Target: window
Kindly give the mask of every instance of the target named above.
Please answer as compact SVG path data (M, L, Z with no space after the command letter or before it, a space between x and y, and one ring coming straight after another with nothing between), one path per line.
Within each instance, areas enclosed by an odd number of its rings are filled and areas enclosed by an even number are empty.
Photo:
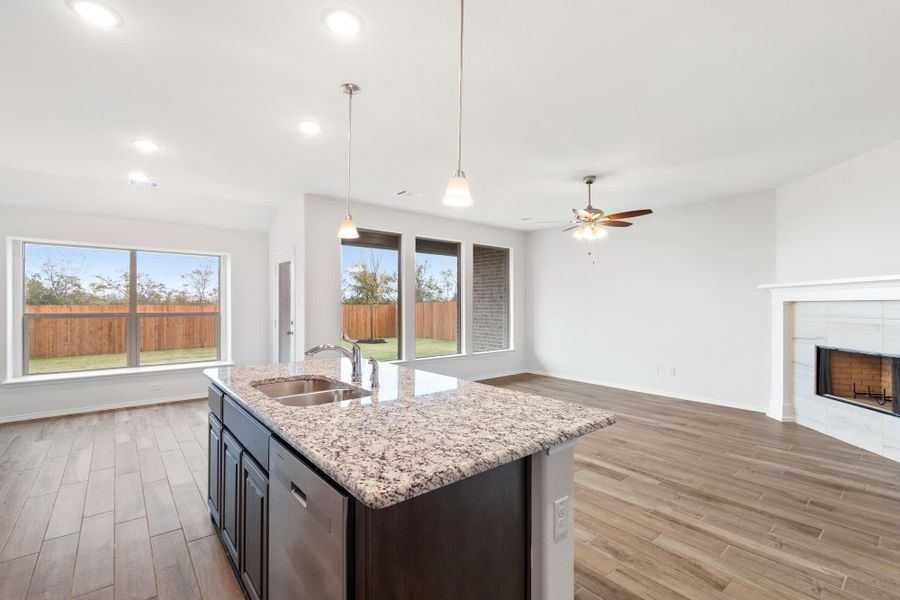
M33 243L22 244L24 313L23 318L23 374L55 373L217 360L220 356L220 285L221 257L211 255L184 254Z
M416 308L415 313L416 335L416 358L422 358L457 354L461 353L460 340L459 266L460 244L424 239L416 239Z
M509 249L475 245L473 249L473 302L472 306L473 322L473 352L479 352L508 349L510 344L510 301L509 278Z
M392 234L369 231L360 231L360 238L352 240L342 240L342 301L341 322L343 332L349 337L358 341L365 355L384 361L401 359L401 336L399 298L400 270L400 237Z

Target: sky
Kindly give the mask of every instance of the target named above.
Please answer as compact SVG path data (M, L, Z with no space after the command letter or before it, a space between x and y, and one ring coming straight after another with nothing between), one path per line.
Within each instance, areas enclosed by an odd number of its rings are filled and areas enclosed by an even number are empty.
M24 251L25 272L27 276L41 271L41 266L48 257L57 262L65 262L87 287L90 283L98 281L97 276L113 277L129 269L129 250L77 247L26 243ZM181 275L204 266L210 266L214 271L218 270L218 257L137 251L137 265L139 273L148 273L154 280L164 282L169 288L180 289L185 282Z
M371 248L364 248L353 246L342 246L342 273L346 274L353 266L360 264L368 265L372 252L380 260L381 268L385 273L396 274L398 269L398 252L394 250ZM427 261L426 273L435 278L438 282L442 282L440 272L450 269L455 275L457 271L457 258L451 256L416 253L417 264Z

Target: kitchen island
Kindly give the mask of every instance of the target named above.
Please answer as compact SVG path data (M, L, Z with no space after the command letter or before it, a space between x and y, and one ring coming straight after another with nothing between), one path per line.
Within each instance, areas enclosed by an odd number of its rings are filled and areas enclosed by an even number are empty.
M210 382L209 501L211 516L245 591L253 598L379 599L426 598L526 598L546 600L573 596L573 566L571 474L574 441L615 421L606 411L382 363L379 387L351 382L351 361L339 358L284 364L205 370ZM276 391L300 379L341 390L336 401L303 406Z

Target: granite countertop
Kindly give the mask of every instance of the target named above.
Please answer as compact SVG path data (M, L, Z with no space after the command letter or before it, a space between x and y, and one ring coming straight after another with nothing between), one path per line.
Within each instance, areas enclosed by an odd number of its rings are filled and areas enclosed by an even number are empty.
M364 385L350 385L350 362L343 357L292 363L208 369L203 373L301 454L361 502L373 508L383 508L540 451L613 424L616 418L606 411L566 401L555 400L389 364L380 364L380 387L371 391L368 386L369 367L364 366ZM366 390L367 397L308 407L288 407L256 390L253 385L310 377L324 378Z

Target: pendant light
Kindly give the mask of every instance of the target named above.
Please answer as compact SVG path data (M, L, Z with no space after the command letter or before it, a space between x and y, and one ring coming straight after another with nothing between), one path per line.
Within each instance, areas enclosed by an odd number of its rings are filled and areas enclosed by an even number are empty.
M341 91L349 96L348 103L348 125L347 148L347 177L346 200L346 214L340 226L338 234L338 238L343 239L358 239L360 236L355 223L352 218L350 209L351 181L351 160L352 138L352 102L354 94L358 94L361 90L356 84L350 83L346 83L341 86Z
M442 201L445 205L453 207L467 207L472 205L473 201L467 180L462 169L461 157L462 145L463 89L463 51L464 29L464 0L460 0L460 31L458 84L458 130L457 167L449 182Z

